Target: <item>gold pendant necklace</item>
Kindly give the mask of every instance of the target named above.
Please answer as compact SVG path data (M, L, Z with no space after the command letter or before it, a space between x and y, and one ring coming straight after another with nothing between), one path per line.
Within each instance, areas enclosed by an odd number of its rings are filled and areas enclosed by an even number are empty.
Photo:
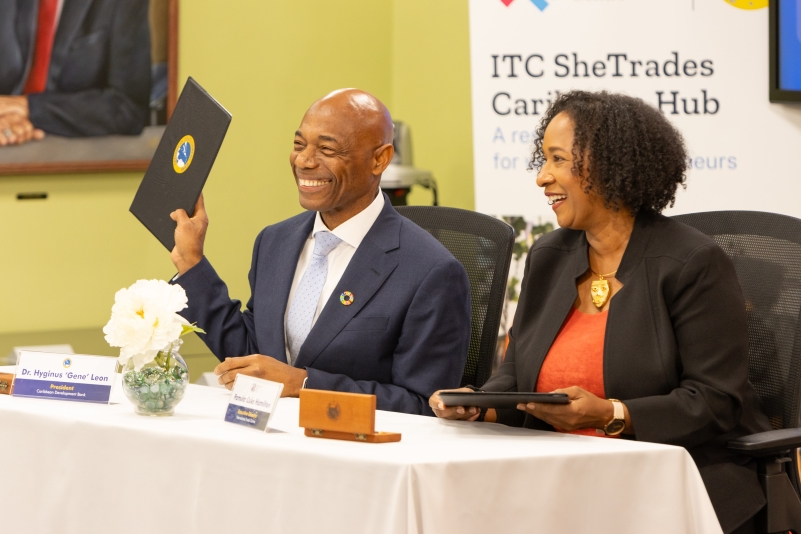
M598 274L591 270L592 274L596 276L599 276L600 280L593 280L591 284L591 297L594 305L599 309L603 307L608 299L609 293L609 285L605 277L614 277L617 271L607 274Z

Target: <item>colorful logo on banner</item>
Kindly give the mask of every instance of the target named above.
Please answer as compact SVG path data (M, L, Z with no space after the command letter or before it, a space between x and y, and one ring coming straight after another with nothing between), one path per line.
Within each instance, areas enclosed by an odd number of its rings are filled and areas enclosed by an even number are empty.
M548 6L548 2L545 0L530 0L532 4L534 4L540 11L544 11L544 9ZM500 0L504 5L508 7L514 0ZM768 0L763 0L766 2Z
M726 3L738 8L748 10L752 10L764 8L768 6L769 0L724 0Z

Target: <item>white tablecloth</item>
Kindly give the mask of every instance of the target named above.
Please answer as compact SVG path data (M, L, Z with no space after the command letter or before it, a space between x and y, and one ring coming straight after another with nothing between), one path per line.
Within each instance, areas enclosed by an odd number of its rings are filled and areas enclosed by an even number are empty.
M20 533L254 533L482 533L720 533L720 528L696 467L685 449L661 445L515 429L493 424L463 423L378 411L376 429L404 433L400 443L366 444L305 437L298 425L298 399L284 399L279 404L267 434L222 421L229 392L209 387L190 386L174 417L139 417L116 389L117 405L96 405L0 396L0 531Z

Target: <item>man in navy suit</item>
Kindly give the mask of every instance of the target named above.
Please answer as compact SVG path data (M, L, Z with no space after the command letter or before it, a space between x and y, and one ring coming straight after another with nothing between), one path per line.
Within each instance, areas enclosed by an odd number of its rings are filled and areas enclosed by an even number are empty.
M389 112L380 101L362 90L338 90L311 105L296 132L290 159L301 206L309 211L265 228L256 239L250 274L251 297L243 313L239 301L229 299L227 288L202 253L208 221L201 196L192 219L181 209L171 215L177 222L172 259L180 274L176 282L187 291L189 307L181 313L207 331L204 341L222 362L214 371L229 389L238 372L284 383L283 396L297 396L302 388L376 394L378 409L432 415L427 400L435 390L459 385L468 349L470 330L469 282L463 266L431 235L397 213L379 187L381 176L393 157L393 127Z
M151 48L148 15L148 0L0 0L0 146L23 143L32 139L41 139L44 133L73 137L119 134L136 135L142 131L148 116L151 79Z

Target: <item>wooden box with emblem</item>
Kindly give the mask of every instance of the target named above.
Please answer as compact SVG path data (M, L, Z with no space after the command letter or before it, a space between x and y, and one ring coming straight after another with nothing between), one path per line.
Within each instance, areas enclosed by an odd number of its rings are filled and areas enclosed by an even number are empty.
M375 432L376 396L370 395L308 389L300 391L300 408L299 425L305 428L305 436L374 443L396 442L401 440L401 433L383 432Z
M0 373L0 394L6 394L10 395L13 390L13 384L14 374Z

